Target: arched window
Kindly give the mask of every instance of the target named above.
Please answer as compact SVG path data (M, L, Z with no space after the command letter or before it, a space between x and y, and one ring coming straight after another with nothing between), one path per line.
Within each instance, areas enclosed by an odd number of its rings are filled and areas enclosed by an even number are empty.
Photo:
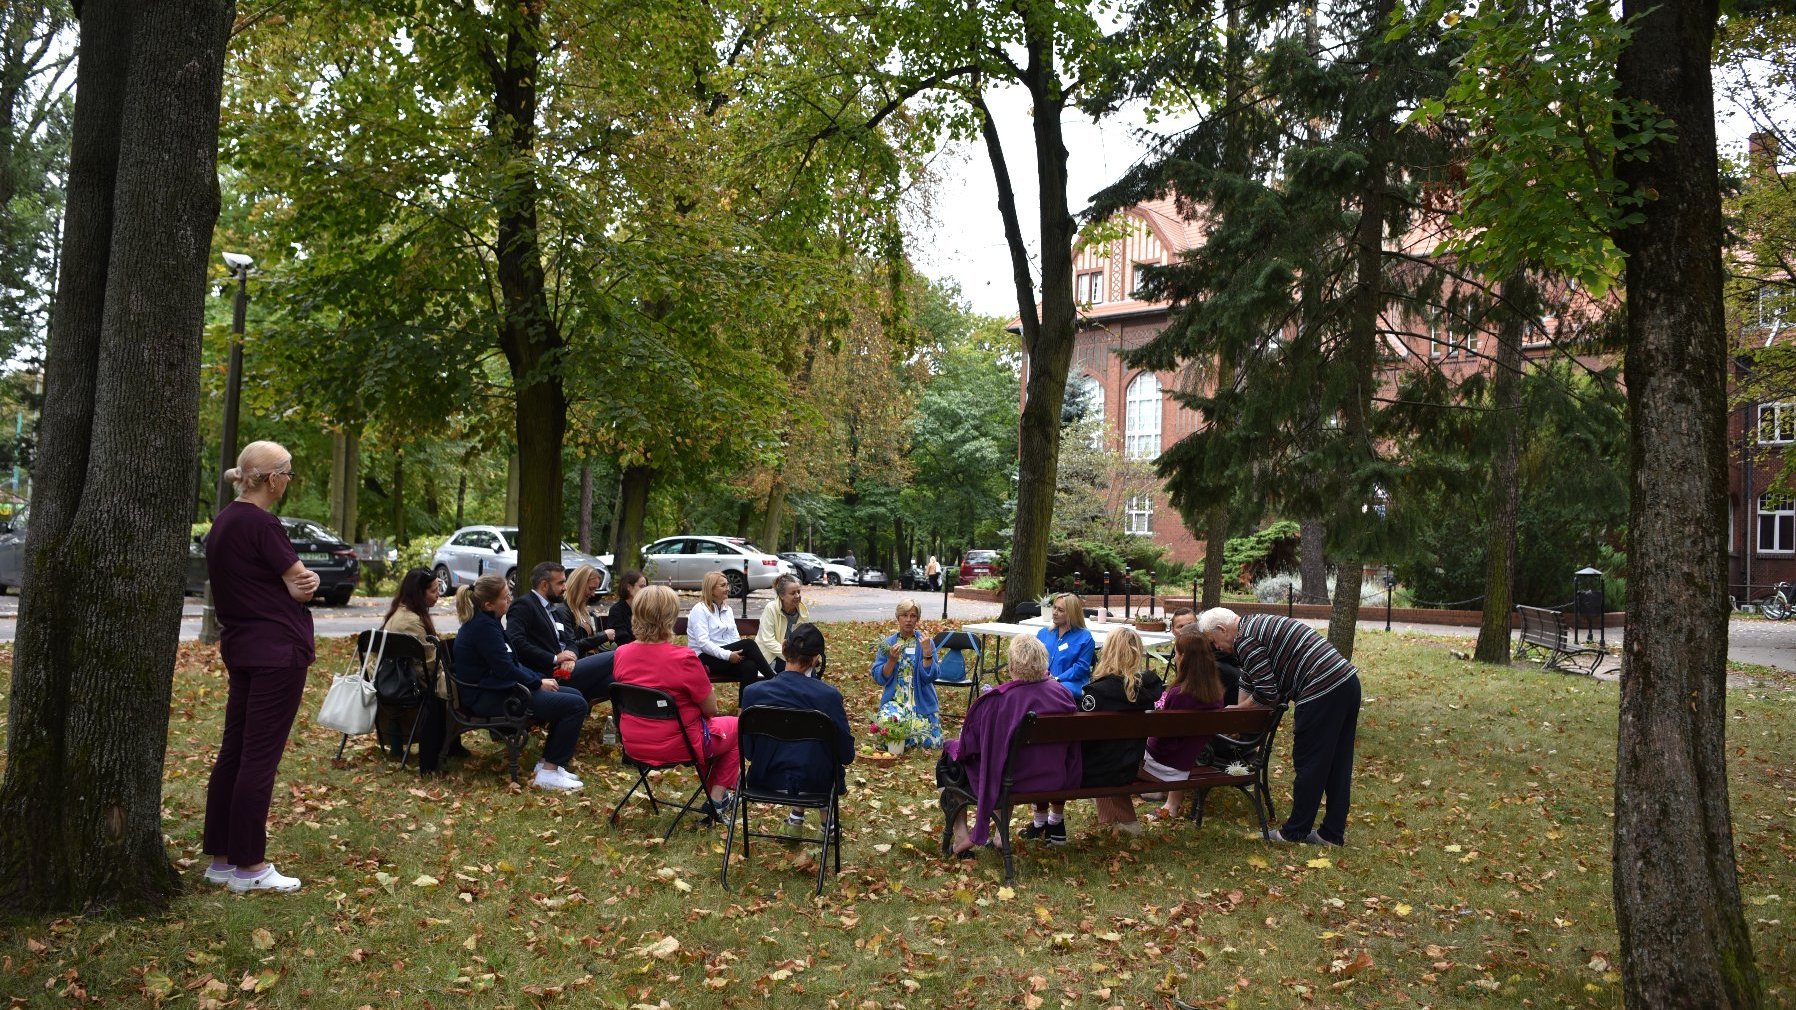
M1161 450L1160 442L1162 417L1160 382L1153 372L1141 372L1126 389L1125 452L1131 458L1143 459L1157 457Z

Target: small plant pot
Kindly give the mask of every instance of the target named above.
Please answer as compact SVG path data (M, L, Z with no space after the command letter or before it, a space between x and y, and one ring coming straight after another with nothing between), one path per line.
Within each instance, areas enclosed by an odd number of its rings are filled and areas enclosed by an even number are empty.
M901 756L904 752L906 743L902 740L888 740L885 745L887 752L894 756Z

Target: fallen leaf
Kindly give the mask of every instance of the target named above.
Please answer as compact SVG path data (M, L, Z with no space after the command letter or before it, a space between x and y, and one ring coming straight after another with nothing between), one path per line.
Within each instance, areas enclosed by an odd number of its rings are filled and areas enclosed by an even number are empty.
M1406 917L1410 915L1413 910L1411 905L1400 903L1395 906L1394 912L1401 917Z
M664 959L674 954L680 947L679 941L675 937L667 936L646 947L641 948L641 952L657 959Z
M267 928L258 927L252 931L251 938L252 946L259 950L268 950L274 946L275 940L271 932Z
M1332 861L1326 857L1319 857L1307 861L1306 865L1310 868L1327 868L1332 865Z

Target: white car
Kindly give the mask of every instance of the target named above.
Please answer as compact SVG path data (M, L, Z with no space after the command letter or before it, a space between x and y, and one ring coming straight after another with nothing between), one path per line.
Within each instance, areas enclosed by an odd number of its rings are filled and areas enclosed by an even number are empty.
M482 574L500 572L517 585L517 544L519 532L516 527L481 525L460 528L436 551L431 564L443 593L451 593L457 586L470 585ZM609 591L611 578L609 564L596 557L582 553L563 542L561 562L569 572L581 564L593 565L600 570L599 594Z
M728 583L733 596L742 596L745 584L748 590L769 589L779 575L796 573L790 563L764 551L747 539L721 536L676 536L659 539L643 549L643 573L650 583L668 585L678 589L699 589L706 573L720 571Z

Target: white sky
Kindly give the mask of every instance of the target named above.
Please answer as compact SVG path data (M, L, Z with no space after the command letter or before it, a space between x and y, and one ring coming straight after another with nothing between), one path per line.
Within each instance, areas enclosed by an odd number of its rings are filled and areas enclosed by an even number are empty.
M1010 318L1016 315L1017 305L1010 261L996 204L996 190L984 144L977 140L950 146L935 158L937 180L931 208L910 215L912 256L920 271L932 277L956 281L976 312ZM1138 106L1098 123L1073 110L1065 113L1064 128L1068 157L1070 211L1079 216L1093 194L1116 180L1148 150L1140 135L1145 123ZM1023 235L1034 265L1039 263L1039 224L1033 143L1026 91L1019 86L987 92L987 100L997 121L1016 197ZM1718 137L1723 157L1741 157L1751 124L1723 95L1717 94ZM1163 120L1154 127L1162 131L1173 125ZM1032 269L1032 280L1039 284L1039 269ZM1784 152L1784 160L1789 161L1796 152Z

